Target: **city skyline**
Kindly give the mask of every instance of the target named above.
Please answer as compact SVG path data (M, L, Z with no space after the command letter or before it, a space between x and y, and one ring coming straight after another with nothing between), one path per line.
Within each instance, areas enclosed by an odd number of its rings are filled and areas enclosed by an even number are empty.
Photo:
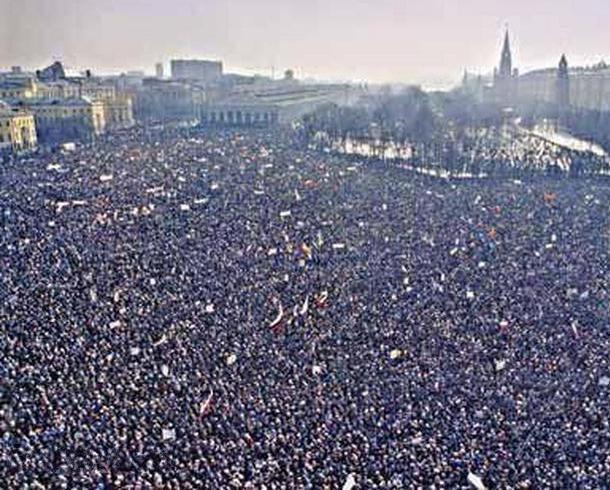
M463 70L486 75L496 66L505 27L509 25L515 65L522 73L532 69L556 65L562 53L566 54L571 65L594 64L605 57L604 47L610 45L610 34L602 25L610 6L599 0L553 2L544 0L533 3L519 0L503 6L502 2L473 0L466 5L442 0L416 1L381 0L374 5L340 0L329 3L268 0L254 4L241 1L225 2L178 0L169 5L164 2L69 0L0 0L7 14L1 21L0 66L22 65L27 68L40 67L57 58L77 69L91 68L98 73L114 73L130 70L145 70L152 74L156 62L161 61L167 66L171 58L205 58L222 60L229 71L270 75L274 67L276 76L288 68L295 69L297 76L331 80L366 80L372 83L416 83L432 88L447 88L458 82Z

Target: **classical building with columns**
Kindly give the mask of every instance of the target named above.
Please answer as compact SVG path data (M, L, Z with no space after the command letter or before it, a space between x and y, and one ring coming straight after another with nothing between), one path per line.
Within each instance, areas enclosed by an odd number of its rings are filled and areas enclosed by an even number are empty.
M214 100L203 106L200 118L202 125L246 126L268 126L289 123L325 104L341 102L346 96L348 86L340 85L273 84L263 84Z
M0 74L0 97L13 107L24 108L34 113L40 142L59 142L62 137L73 138L80 136L88 137L98 135L108 130L125 128L134 125L133 106L131 97L119 89L112 80L93 76L89 70L79 74L68 74L60 62L56 62L51 65L34 73L30 73L14 70L9 73Z
M106 130L105 112L104 103L98 100L94 100L84 97L67 99L31 99L20 103L23 107L34 114L39 140L46 143L56 143L78 139L88 139L103 134Z
M33 114L25 110L18 108L13 108L3 102L0 106L0 153L7 152L17 153L23 151L35 149L37 145L37 138L35 121Z

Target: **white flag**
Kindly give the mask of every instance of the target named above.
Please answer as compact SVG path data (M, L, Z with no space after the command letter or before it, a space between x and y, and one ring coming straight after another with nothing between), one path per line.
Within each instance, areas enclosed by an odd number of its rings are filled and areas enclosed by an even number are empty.
M342 488L342 490L352 490L356 485L356 483L354 475L350 473L347 478Z
M467 478L469 483L470 483L478 490L486 490L486 487L480 477L470 472L469 473Z

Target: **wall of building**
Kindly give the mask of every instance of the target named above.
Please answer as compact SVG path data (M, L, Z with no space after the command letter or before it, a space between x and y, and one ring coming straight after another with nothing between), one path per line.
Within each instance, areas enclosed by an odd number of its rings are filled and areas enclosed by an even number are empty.
M75 98L80 96L80 85L64 80L55 81L44 83L40 83L37 97L47 99L58 99Z
M38 96L38 84L32 79L25 78L20 80L0 80L0 99L17 99L32 98Z
M107 129L118 129L130 127L134 125L135 121L134 120L131 96L122 95L103 101L104 113L104 118Z
M201 114L200 120L203 125L207 125L214 126L218 125L223 126L270 126L278 123L280 118L278 108L267 106L249 106L231 105L227 106L219 105L211 105L203 110Z
M41 142L52 143L77 139L85 139L105 133L106 127L104 105L101 101L85 101L81 99L69 99L31 105L31 109L35 117L38 137Z
M220 79L223 73L223 69L222 62L205 60L171 60L171 74L174 79L194 80L208 82L214 81Z
M569 75L569 100L571 108L577 109L606 112L610 111L610 71L603 72L571 71ZM525 104L540 103L555 104L557 101L558 79L556 70L546 70L527 74L519 78L518 87L520 101Z
M16 152L34 149L37 145L37 139L35 121L33 115L23 112L14 112L10 113L6 112L0 115L0 150L4 148Z
M254 126L259 125L288 124L306 114L314 111L322 105L330 103L345 103L349 90L347 86L341 85L301 85L297 83L271 82L263 84L257 84L237 90L233 90L230 94L217 100L211 99L203 108L200 119L203 124L239 125Z
M87 138L104 133L108 129L128 128L134 124L133 103L129 95L119 91L116 81L92 77L89 71L85 76L67 77L60 63L54 63L50 68L36 72L36 76L22 73L0 74L0 99L5 99L10 106L25 108L32 111L36 128L34 135L38 134L41 141L52 143L75 139ZM10 139L8 134L5 139Z
M108 84L84 83L81 89L81 95L94 99L99 100L111 100L118 96L117 95L116 87L112 85Z
M577 109L605 112L610 112L610 69L604 71L596 72L570 73L570 100L571 106Z
M194 87L189 84L169 81L161 81L156 80L145 83L141 88L134 91L133 108L134 115L137 120L148 121L153 120L157 121L190 120L197 118L200 113L200 108L205 100L205 94L201 89Z

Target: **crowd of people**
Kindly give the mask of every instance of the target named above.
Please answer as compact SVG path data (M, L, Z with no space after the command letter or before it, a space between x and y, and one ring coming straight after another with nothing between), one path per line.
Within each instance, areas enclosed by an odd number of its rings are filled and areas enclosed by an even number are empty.
M419 175L388 163L363 161L296 147L288 134L273 129L244 132L136 128L60 153L43 153L6 162L0 166L0 485L7 488L210 488L292 489L453 488L603 488L610 485L610 254L609 183L602 179L559 178L462 180L440 179Z

